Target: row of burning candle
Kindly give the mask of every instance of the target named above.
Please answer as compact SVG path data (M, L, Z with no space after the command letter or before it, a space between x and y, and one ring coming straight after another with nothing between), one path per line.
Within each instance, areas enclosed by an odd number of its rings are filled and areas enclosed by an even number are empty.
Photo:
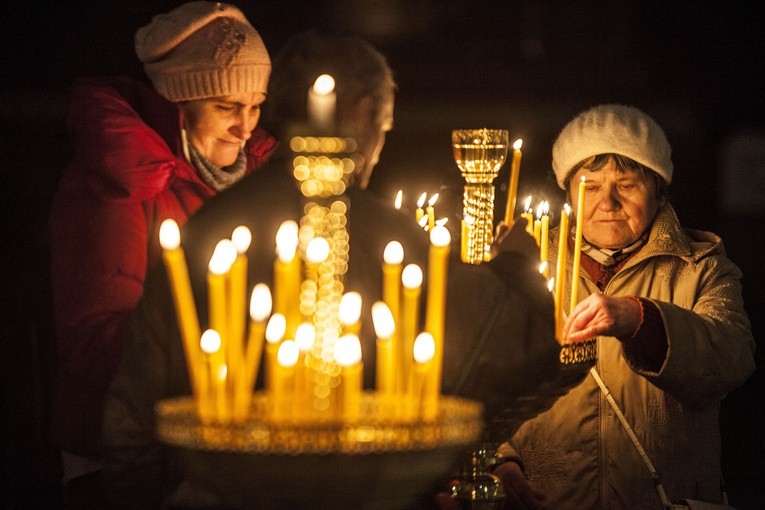
M298 228L295 222L284 222L277 235L277 256L274 262L274 293L262 282L253 287L249 305L249 326L245 325L245 303L248 261L245 254L251 241L251 232L244 225L235 229L230 238L219 241L209 263L207 278L209 329L201 333L178 227L172 219L161 224L160 237L197 410L203 421L241 422L247 419L254 387L263 355L265 387L271 398L270 415L271 420L311 421L339 418L354 421L360 414L363 364L359 337L361 296L347 292L340 301L339 318L343 328L334 344L333 362L339 369L339 383L333 409L323 412L311 406L312 381L316 374L316 360L311 360L310 350L315 336L311 317L305 317L299 312L300 285L303 279L303 265L319 264L328 254L327 240L319 237L312 239L305 248L305 261L298 254ZM376 336L376 392L385 401L394 417L412 419L434 419L441 386L446 285L450 237L446 227L435 226L431 232L424 331L419 331L419 305L423 275L420 267L412 263L403 268L404 250L399 242L391 241L386 248L383 259L383 300L374 303L371 308Z

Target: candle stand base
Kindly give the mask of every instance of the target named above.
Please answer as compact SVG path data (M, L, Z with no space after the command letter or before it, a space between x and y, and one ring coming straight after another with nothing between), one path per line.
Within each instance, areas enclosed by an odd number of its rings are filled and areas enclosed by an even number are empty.
M434 421L407 421L387 418L376 394L370 392L362 395L361 419L353 422L323 421L315 423L295 422L273 423L261 418L268 415L268 396L256 393L248 420L240 424L202 423L197 418L191 397L162 401L157 405L157 433L161 441L170 447L172 465L179 466L186 480L217 495L225 508L291 509L314 508L341 509L415 509L424 502L432 502L434 495L456 471L459 461L468 454L482 432L482 407L478 403L454 397L442 397L439 403L439 414Z

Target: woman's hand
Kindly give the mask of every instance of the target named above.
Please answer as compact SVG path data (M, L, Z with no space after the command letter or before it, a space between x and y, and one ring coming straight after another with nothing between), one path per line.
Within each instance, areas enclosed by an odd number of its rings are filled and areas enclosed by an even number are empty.
M619 338L628 338L634 335L640 325L642 317L641 305L636 300L625 297L610 297L599 294L592 294L579 302L564 323L563 338L570 343L582 342L600 335L613 336Z
M493 470L493 474L499 478L502 482L506 497L506 504L505 508L508 510L541 510L543 506L544 495L533 487L529 482L516 462L508 461L499 465Z

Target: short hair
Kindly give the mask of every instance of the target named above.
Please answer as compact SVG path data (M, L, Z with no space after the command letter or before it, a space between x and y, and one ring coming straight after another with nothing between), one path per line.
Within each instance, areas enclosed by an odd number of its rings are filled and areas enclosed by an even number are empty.
M383 106L393 101L396 85L390 68L384 56L369 43L360 37L333 30L323 29L314 29L292 37L275 55L272 62L272 72L269 84L267 99L263 107L262 125L278 138L284 136L292 125L307 122L307 94L317 77L324 73L332 75L335 80L337 97L337 115L341 116L365 96L372 96L372 112L376 121L382 121Z
M600 154L581 161L575 165L565 178L564 183L565 189L569 190L570 183L577 171L586 165L589 170L595 172L601 170L609 161L613 161L617 172L622 173L629 171L634 171L639 173L644 177L652 178L655 183L656 197L660 199L667 197L667 185L665 181L659 174L648 167L628 157L614 153Z

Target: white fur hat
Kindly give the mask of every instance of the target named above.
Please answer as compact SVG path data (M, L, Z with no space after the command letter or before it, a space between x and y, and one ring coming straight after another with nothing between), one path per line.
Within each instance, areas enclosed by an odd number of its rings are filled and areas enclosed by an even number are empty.
M237 7L219 2L194 1L186 3L167 13L154 16L151 22L137 31L135 35L135 47L138 58L144 63L144 69L159 94L173 102L228 95L245 92L266 92L271 70L271 62L266 48L260 36Z
M586 159L601 154L613 153L625 156L649 168L659 174L668 185L672 181L673 165L671 159L671 148L661 127L650 117L636 108L617 104L607 104L594 107L578 115L563 128L553 146L552 153L552 163L558 185L565 190L564 181L574 166Z

